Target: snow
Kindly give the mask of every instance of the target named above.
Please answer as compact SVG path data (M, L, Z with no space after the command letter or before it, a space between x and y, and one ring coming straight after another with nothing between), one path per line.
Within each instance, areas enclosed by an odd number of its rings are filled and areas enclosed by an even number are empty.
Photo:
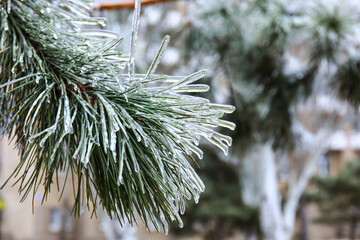
M330 150L335 150L339 151L343 150L347 148L350 148L354 150L360 150L360 132L347 133L344 131L336 131L332 136L330 142Z

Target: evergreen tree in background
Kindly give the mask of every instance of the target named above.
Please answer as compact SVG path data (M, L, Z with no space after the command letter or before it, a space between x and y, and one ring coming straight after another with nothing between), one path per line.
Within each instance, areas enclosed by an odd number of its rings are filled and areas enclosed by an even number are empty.
M236 141L242 141L243 151L248 144L252 146L254 141L266 141L271 140L275 149L291 147L295 139L291 128L294 117L294 107L297 103L305 100L312 94L322 94L328 92L350 103L355 107L359 107L360 91L359 64L357 64L359 56L355 38L359 27L357 19L357 7L353 6L351 1L344 2L343 6L337 1L328 4L324 1L312 1L301 3L273 0L248 2L239 0L233 0L224 2L212 1L204 3L200 2L201 7L197 5L198 14L189 24L188 32L183 36L185 56L186 61L201 61L207 56L211 56L213 64L217 67L211 73L215 75L220 71L224 73L230 82L232 94L230 100L240 108L237 116L229 116L238 123L235 133ZM328 66L330 70L325 76L323 68ZM209 48L213 53L208 53Z
M333 226L340 230L337 237L348 237L352 240L356 239L357 233L357 227L360 221L360 162L358 158L357 160L349 162L336 176L323 177L317 176L312 179L313 188L305 194L307 202L314 202L318 207L320 211L320 216L316 219L316 222ZM341 231L345 226L349 226L348 231Z
M140 1L136 1L129 55L120 53L115 49L123 39L116 34L93 27L104 25L106 19L90 17L91 0L36 0L30 1L0 0L0 117L1 134L7 134L15 141L20 153L20 162L11 176L16 177L23 200L29 195L33 196L41 186L44 190L43 201L47 199L52 186L63 193L68 179L73 184L74 200L73 214L80 215L85 207L95 214L99 204L111 217L119 218L120 223L127 221L134 224L136 211L147 226L152 222L158 231L163 229L167 232L168 222L176 220L179 226L183 225L179 213L183 211L187 200L193 198L196 202L205 187L188 161L195 161L195 155L202 159L203 153L197 146L202 136L227 153L231 138L213 130L219 126L234 129L234 123L219 119L225 114L235 111L233 106L212 103L204 98L186 95L191 92L203 92L209 89L207 85L193 83L207 74L205 70L186 76L155 75L156 69L170 39L166 36L146 74L135 74L135 57L137 30L139 25ZM66 173L64 182L59 178L59 173Z
M241 178L244 204L259 206L261 230L267 240L288 240L293 236L297 206L318 161L327 150L331 134L336 130L342 128L345 121L351 119L352 113L358 111L360 96L360 68L358 63L360 56L358 45L359 33L358 7L355 1L294 1L268 0L250 1L232 0L230 1L197 1L192 9L190 20L184 28L184 33L177 44L183 46L184 62L190 68L204 62L211 67L210 75L213 79L212 86L225 86L230 93L225 101L238 107L236 113L228 117L238 125L233 135L234 144L229 157L225 159L235 165ZM287 191L281 192L278 186L279 175L286 173L288 185Z

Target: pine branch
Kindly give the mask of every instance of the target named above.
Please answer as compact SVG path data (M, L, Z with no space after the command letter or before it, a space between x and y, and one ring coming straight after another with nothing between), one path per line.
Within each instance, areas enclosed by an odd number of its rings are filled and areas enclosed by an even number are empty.
M193 83L205 75L205 70L186 76L170 76L154 74L170 38L165 38L154 60L146 74L134 74L135 35L132 39L130 56L124 56L115 49L123 40L117 35L108 31L88 29L86 25L103 25L106 19L89 17L90 1L70 1L60 0L49 2L45 0L30 1L10 1L0 9L1 28L0 37L0 115L1 133L14 138L22 158L11 176L16 177L23 200L30 194L34 196L40 186L44 188L43 202L47 197L55 181L58 191L65 188L68 178L72 180L75 203L73 209L74 215L80 215L86 206L95 215L98 204L112 217L118 217L120 224L127 220L131 223L136 223L134 210L138 213L147 226L152 222L158 231L163 229L167 232L169 221L177 221L181 227L180 209L184 209L187 200L193 198L197 200L205 187L188 161L195 161L194 154L201 158L203 153L197 146L202 136L227 153L232 138L216 132L214 128L219 126L234 129L235 124L220 119L224 113L231 113L236 109L232 106L211 103L206 99L189 95L186 93L207 91L209 86ZM136 34L140 4L136 5L132 36ZM65 173L64 184L59 177L60 172ZM128 73L122 72L128 66Z
M133 1L128 1L130 2L111 3L103 3L99 5L99 6L94 9L98 10L112 10L116 9L133 8L131 9L135 8L135 2ZM141 3L143 5L150 5L163 2L173 2L178 0L142 0Z

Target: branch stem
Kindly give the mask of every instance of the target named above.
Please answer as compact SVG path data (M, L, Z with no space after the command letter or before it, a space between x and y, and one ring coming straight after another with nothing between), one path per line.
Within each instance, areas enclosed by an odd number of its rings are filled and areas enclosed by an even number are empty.
M127 1L129 2L113 3L104 3L99 6L98 6L94 9L99 10L113 10L125 8L129 8L131 9L135 8L135 2L133 1ZM142 6L156 4L156 3L167 2L173 2L178 0L142 0L141 3Z

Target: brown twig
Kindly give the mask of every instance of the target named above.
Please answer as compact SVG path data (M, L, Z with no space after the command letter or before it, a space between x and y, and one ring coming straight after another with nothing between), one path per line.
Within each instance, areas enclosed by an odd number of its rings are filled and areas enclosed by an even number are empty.
M95 101L95 98L89 94L89 91L92 91L92 89L89 85L85 85L80 83L75 83L77 87L77 90L74 85L66 83L65 85L67 90L68 90L75 93L76 94L81 93L83 99L85 100L89 100L91 105L94 105ZM56 90L59 94L61 91L61 87L57 85Z
M98 10L112 10L124 8L134 8L135 6L135 2L133 1L128 1L130 2L111 3L103 3L95 9ZM144 5L149 5L164 2L171 2L176 0L142 0L141 3L144 7Z
M7 4L7 2L9 1L7 1L0 6L3 7ZM1 2L0 1L0 3L1 3Z

